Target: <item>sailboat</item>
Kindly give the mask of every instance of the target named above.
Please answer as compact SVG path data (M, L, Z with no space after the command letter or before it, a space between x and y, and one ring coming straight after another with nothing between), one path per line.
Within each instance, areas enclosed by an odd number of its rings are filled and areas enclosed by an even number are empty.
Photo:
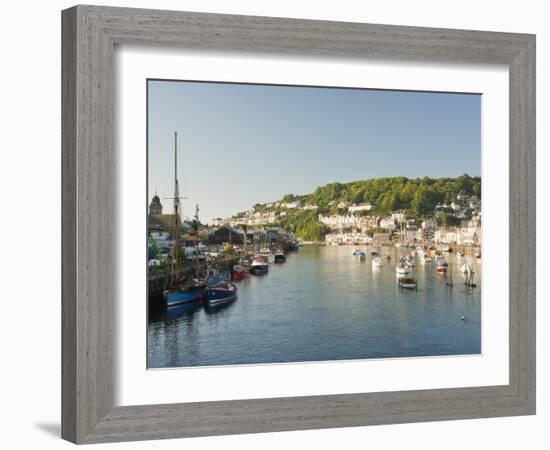
M196 301L201 298L204 286L195 280L189 283L184 282L181 277L180 234L181 230L180 213L180 201L178 181L177 170L177 132L174 132L174 196L173 200L174 204L174 213L173 234L174 238L172 284L170 288L164 291L164 300L166 306L173 306ZM197 265L197 273L198 271L198 251L195 256Z

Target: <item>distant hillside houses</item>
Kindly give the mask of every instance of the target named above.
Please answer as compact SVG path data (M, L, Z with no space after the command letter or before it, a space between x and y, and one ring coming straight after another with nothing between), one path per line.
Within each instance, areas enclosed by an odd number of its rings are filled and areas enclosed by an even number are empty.
M224 225L226 221L225 220L225 219L219 217L217 218L213 218L210 225L215 227Z
M451 244L463 245L467 246L480 245L482 237L481 216L478 215L469 221L464 221L460 227L442 227L436 230L434 234L434 239L436 243Z
M363 203L361 204L356 204L349 206L348 211L350 213L360 212L365 211L370 211L372 208L372 204L368 203Z
M481 201L476 195L470 195L458 194L454 200L448 203L441 203L436 205L435 210L435 215L439 216L443 214L450 214L458 219L462 219L479 214L481 209Z
M359 216L350 214L342 215L325 215L319 214L318 221L333 230L340 230L355 227L365 231L369 228L378 227L380 222L380 216Z
M396 220L391 217L385 217L380 220L379 225L380 227L385 228L390 230L394 230L396 227Z
M302 202L299 200L295 200L291 202L284 202L280 203L280 207L284 209L296 209L301 207L302 206Z

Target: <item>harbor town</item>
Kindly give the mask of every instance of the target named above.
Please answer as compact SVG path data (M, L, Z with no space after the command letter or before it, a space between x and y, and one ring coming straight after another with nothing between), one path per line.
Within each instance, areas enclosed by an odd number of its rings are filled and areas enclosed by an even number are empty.
M149 80L148 85L147 226L147 368L161 368L213 366L480 354L483 264L480 96L456 94L183 81Z
M448 264L444 255L454 252L460 257L472 257L479 262L481 258L481 199L471 191L480 190L480 179L465 175L460 179L445 179L443 185L453 187L445 196L437 196L437 191L432 188L431 197L444 198L430 207L426 202L419 207L413 198L408 209L382 211L380 205L369 203L349 203L343 200L331 199L320 205L307 201L323 190L346 191L346 187L323 186L311 195L299 196L289 194L279 201L253 205L250 209L226 218L216 217L204 225L200 219L198 204L193 218L183 221L179 212L180 199L176 172L174 182L173 212L167 214L160 198L155 193L149 205L148 236L149 306L166 307L197 301L213 307L238 299L238 282L249 275L255 276L268 274L270 264L281 264L286 262L288 254L298 251L303 245L332 246L354 246L350 254L362 261L367 253L376 258L372 261L373 268L382 268L381 249L389 247L411 249L409 253L392 262L397 276L396 285L403 287L401 278L406 278L405 287L417 289L417 281L408 275L417 258L424 264L434 262L434 270L445 278ZM382 181L407 186L412 182L429 199L425 186L435 186L438 181L429 179L411 180L401 177ZM463 282L470 287L476 286L472 264L465 261L461 266L461 272L468 275ZM387 192L378 195L383 203ZM389 264L391 256L386 255L383 260ZM447 281L447 285L452 287L454 281Z

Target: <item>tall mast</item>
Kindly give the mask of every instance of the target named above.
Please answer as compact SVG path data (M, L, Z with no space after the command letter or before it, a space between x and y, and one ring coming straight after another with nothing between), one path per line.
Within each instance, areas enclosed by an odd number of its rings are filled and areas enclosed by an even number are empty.
M196 236L195 257L195 265L196 277L198 280L199 276L199 223L199 207L197 203L196 207L195 216Z
M177 131L174 131L174 213L175 217L174 224L174 231L175 247L174 251L175 265L174 276L176 283L180 278L179 274L180 270L179 271L180 256L179 258L180 249L179 238L180 230L179 207L179 193L177 173Z

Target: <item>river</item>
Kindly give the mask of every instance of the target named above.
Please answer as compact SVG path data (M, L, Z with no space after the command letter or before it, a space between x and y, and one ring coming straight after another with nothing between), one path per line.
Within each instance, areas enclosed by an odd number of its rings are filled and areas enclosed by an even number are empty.
M285 264L271 264L267 275L249 277L238 283L239 291L238 299L230 304L210 310L199 304L176 307L150 314L148 328L148 368L318 361L398 357L474 354L481 353L481 265L470 259L474 266L477 288L466 288L459 268L465 259L446 253L454 288L448 287L443 276L437 274L433 263L421 264L418 259L410 274L418 280L417 291L399 290L396 282L395 265L400 255L410 254L411 249L381 248L381 253L391 255L391 261L381 268L372 268L369 246L366 261L361 262L352 256L353 246L306 246L288 256Z

